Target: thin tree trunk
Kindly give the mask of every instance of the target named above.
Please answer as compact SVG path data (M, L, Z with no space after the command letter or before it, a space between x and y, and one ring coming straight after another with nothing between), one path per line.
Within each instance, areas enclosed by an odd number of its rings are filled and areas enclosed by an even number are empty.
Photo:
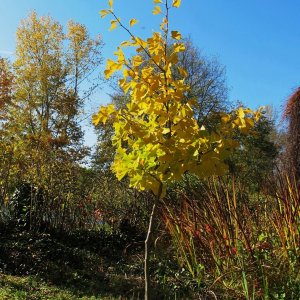
M157 205L162 193L162 184L161 184L157 195L155 199L155 201L153 205L149 221L148 229L147 234L145 241L145 249L144 266L144 270L145 290L145 300L150 300L150 289L151 291L150 283L149 264L149 243L151 236L153 225L153 219L156 211Z

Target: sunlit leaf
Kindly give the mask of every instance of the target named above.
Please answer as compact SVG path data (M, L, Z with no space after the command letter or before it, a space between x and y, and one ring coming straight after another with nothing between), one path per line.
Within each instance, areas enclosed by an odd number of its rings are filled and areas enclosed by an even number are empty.
M107 10L101 10L99 13L101 17L102 18L104 18L108 13L109 15L109 11Z
M181 4L181 0L173 0L173 2L172 6L178 8Z
M151 12L155 15L160 14L162 13L161 8L160 6L155 6L153 11Z
M135 24L139 21L137 19L131 19L130 22L130 26L136 25Z
M116 20L111 20L111 26L109 30L112 31L113 30L117 27L118 21Z
M181 34L177 31L171 31L171 35L173 39L180 40L181 38Z

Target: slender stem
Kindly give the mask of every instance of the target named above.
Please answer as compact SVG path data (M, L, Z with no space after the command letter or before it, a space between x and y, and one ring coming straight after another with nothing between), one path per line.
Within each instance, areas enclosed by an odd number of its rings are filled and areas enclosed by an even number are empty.
M160 184L159 190L157 195L156 196L155 201L153 205L149 221L148 229L147 234L145 241L145 248L144 267L145 289L145 300L150 300L150 283L149 264L149 239L150 241L153 225L153 221L157 206L158 203L162 193L162 184Z

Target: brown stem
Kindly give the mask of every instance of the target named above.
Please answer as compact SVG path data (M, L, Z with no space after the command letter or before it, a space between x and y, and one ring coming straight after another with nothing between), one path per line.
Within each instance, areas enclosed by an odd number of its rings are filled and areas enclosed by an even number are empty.
M149 264L149 239L150 241L153 225L153 220L158 202L161 196L162 192L162 185L160 182L160 185L158 193L156 196L155 201L153 205L149 221L148 229L147 234L145 241L145 249L144 266L144 270L145 288L145 300L150 300L150 283Z

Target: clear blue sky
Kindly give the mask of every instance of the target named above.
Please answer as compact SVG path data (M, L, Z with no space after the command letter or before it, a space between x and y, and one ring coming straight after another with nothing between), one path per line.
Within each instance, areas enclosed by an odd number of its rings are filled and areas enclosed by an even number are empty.
M253 0L249 1L227 0L182 0L182 5L179 10L173 9L170 16L172 29L180 30L184 36L190 36L194 42L202 51L204 55L217 58L227 71L227 80L230 91L229 98L233 101L239 100L252 108L256 108L261 105L273 105L279 112L283 103L291 92L300 85L300 27L299 22L300 0ZM34 9L39 15L48 14L65 25L68 19L73 19L86 25L92 35L101 34L105 43L103 54L105 58L112 57L112 53L119 42L127 38L126 33L119 29L112 32L108 31L109 19L101 19L98 13L101 9L107 8L107 0L0 0L0 9L1 13L0 24L0 55L7 55L15 50L15 31L21 19L26 17L29 12ZM124 20L128 20L133 17L139 19L139 23L134 27L137 33L143 36L148 36L152 31L157 29L160 22L160 17L151 15L152 0L114 0L115 12ZM105 93L95 94L95 103L105 103L108 99Z

